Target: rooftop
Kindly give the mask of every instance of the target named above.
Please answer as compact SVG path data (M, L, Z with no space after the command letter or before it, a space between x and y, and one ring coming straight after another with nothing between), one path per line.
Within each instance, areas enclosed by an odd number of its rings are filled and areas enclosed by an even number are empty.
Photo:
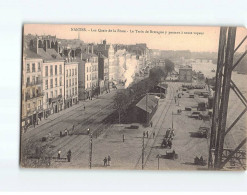
M146 99L146 96L141 99L141 100L135 105L139 108L143 110L149 112L147 113L152 113L153 108L158 104L159 99L154 95L148 95Z

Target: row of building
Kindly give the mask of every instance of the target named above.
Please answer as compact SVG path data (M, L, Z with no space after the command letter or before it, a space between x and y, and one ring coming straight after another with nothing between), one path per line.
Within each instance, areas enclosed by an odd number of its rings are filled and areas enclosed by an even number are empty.
M113 45L107 44L105 40L100 44L82 44L74 46L61 44L61 40L59 40L54 36L39 36L27 35L24 39L22 79L22 127L26 128L31 125L37 124L41 120L48 117L52 114L57 113L76 104L81 100L90 99L94 96L107 92L119 82L125 81L129 78L126 73L134 74L139 72L145 65L148 59L148 49L145 44L127 45L129 46L119 45Z

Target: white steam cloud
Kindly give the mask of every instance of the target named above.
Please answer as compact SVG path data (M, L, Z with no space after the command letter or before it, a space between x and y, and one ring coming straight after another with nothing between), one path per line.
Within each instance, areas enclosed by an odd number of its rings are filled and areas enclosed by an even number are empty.
M125 88L126 88L132 83L136 72L137 72L138 68L138 60L137 60L135 55L132 55L128 53L124 50L119 50L118 52L117 50L118 60L118 68L119 73L118 74L119 80L124 81L125 83Z

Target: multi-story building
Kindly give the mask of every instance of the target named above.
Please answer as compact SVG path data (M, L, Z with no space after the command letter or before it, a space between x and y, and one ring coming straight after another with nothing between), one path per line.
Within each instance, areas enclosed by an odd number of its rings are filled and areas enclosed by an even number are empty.
M42 57L43 63L42 73L43 87L43 101L44 117L48 117L51 114L58 112L64 108L64 60L59 53L60 49L58 42L56 41L56 37L47 36L43 37L37 37L33 40L30 41L30 48L37 54Z
M27 126L38 124L38 121L42 119L43 117L43 102L42 81L42 65L43 61L41 57L35 53L28 49L24 49L23 57L22 88L22 124L21 124L23 129L29 127Z
M104 93L102 92L107 91L109 90L109 62L108 58L103 55L104 54L99 53L98 56L98 77L99 81L100 93Z
M73 105L78 103L78 64L79 63L68 60L68 62L65 62L65 75L64 80L65 78L64 90L65 94L64 96L64 100L65 108L68 108L72 106Z
M114 54L115 52L113 46L114 45L110 45L108 52L109 66L109 80L110 82L118 80L117 79L117 67L116 67L114 62L115 58Z
M91 97L92 93L92 85L91 81L92 77L91 70L92 66L91 62L82 60L78 60L78 86L79 100L84 100Z

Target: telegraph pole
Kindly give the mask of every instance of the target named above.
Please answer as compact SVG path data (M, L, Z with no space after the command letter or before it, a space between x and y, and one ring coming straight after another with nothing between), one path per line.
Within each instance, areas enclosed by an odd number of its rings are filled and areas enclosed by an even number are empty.
M158 155L158 171L159 169L159 163L160 155Z
M142 171L144 168L144 136L143 134L142 147Z
M147 124L147 126L149 122L148 121L148 93L146 93L146 111L147 117L146 115Z
M173 128L173 111L172 113L172 130Z
M90 148L89 155L89 167L91 170L92 166L92 134L90 134L90 139L89 150Z

